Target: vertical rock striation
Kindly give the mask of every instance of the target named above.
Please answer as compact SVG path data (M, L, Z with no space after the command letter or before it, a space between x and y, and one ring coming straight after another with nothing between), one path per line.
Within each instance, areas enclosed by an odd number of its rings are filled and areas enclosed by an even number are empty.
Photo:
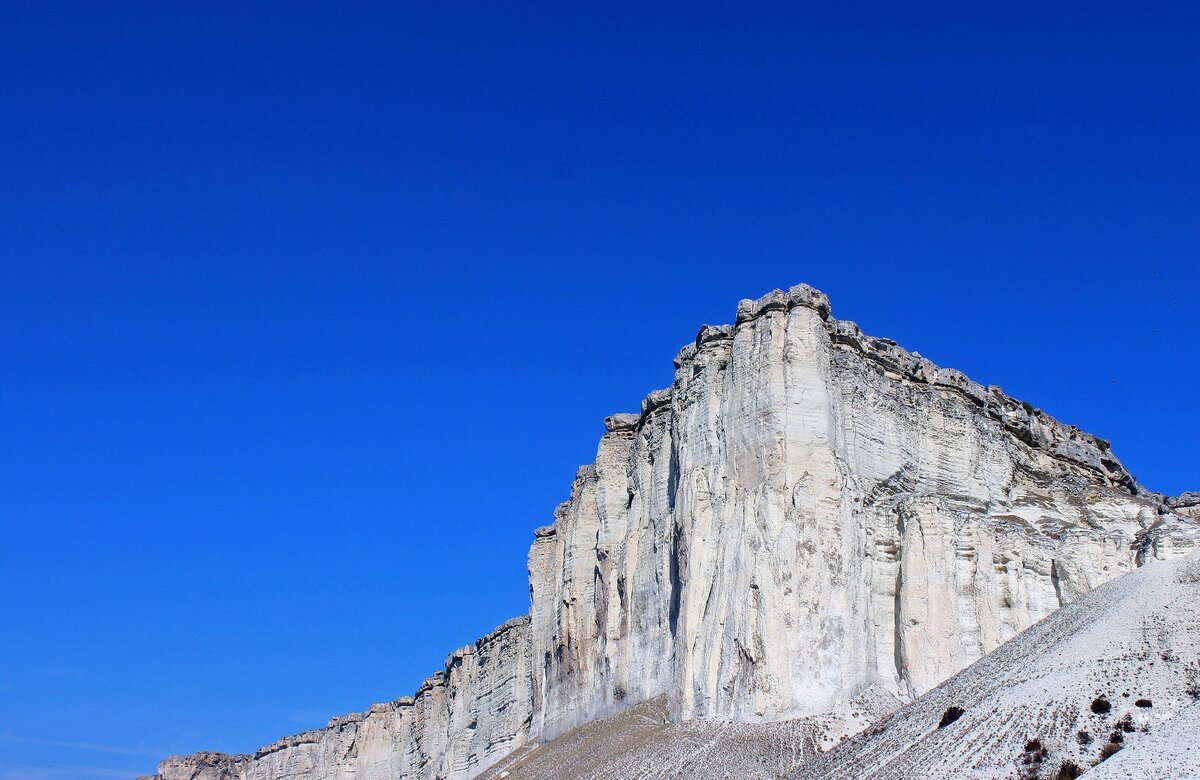
M1190 493L1172 500L1144 491L1101 441L1001 393L831 317L827 297L804 285L739 304L734 325L704 327L678 354L673 385L646 396L639 413L609 416L594 463L580 469L552 525L537 529L529 557L531 613L456 653L416 694L241 757L207 754L169 759L159 767L162 780L297 780L473 777L520 745L549 738L618 710L664 695L674 720L775 721L848 713L837 739L865 726L853 702L887 700L897 705L929 690L1055 609L1149 559L1171 557L1196 547L1199 500Z

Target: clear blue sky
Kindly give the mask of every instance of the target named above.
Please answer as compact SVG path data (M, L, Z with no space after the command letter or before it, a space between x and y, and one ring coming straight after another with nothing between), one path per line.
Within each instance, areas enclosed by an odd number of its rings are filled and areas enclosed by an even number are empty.
M533 527L548 522L579 464L591 460L605 414L634 409L645 392L671 383L671 356L702 324L731 321L737 299L803 281L829 292L836 313L1106 438L1144 485L1170 493L1200 486L1197 337L1200 242L1200 20L1187 4L869 5L535 4L8 3L0 33L0 565L0 780L129 777L169 751L245 750L412 690L451 650L526 609L525 556Z

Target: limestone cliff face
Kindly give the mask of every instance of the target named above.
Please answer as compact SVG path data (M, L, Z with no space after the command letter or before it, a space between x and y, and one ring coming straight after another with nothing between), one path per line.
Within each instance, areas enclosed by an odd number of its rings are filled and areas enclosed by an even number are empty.
M1195 525L1170 513L1158 496L1144 495L1105 443L883 340L863 335L853 323L832 320L825 296L804 286L740 304L735 326L707 327L676 358L675 384L646 398L641 415L608 418L595 465L582 469L552 528L541 531L530 556L536 736L545 737L648 696L667 693L675 717L774 721L818 714L876 685L904 700L926 691L1064 603L1137 565L1139 559L1195 544Z
M470 778L521 745L526 740L531 712L529 620L524 617L509 621L474 644L459 649L447 658L444 669L426 680L414 696L371 706L367 711L333 718L325 728L287 737L245 756L204 753L169 758L158 765L161 780L393 780L397 778Z
M855 700L904 702L930 689L1063 604L1151 558L1169 558L1200 543L1195 500L1189 495L1169 500L1142 490L1101 441L1019 402L830 316L826 296L803 285L740 304L733 326L706 327L676 356L674 385L646 396L639 413L608 417L594 464L581 468L552 525L538 529L529 556L531 612L458 654L410 700L402 699L246 756L171 758L159 768L163 780L297 780L472 777L522 744L548 738L612 712L664 695L674 719L776 721L848 713L833 741L865 726Z

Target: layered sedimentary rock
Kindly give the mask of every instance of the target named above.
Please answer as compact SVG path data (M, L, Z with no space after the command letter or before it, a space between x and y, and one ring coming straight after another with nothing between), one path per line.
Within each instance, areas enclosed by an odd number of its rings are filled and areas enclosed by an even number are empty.
M552 525L537 529L529 557L530 616L481 641L406 704L377 705L360 719L291 739L297 744L247 757L170 760L159 771L166 780L196 778L170 761L201 763L220 779L470 778L519 745L546 739L619 710L663 696L673 720L778 721L848 714L824 739L835 741L865 725L852 702L887 700L896 706L933 687L1065 603L1153 558L1172 557L1197 545L1195 505L1187 495L1170 500L1143 490L1102 442L1029 406L831 317L825 295L803 285L740 304L734 325L706 327L676 356L674 384L647 396L639 412L608 417L594 464L581 468Z
M353 778L357 780L394 780L398 778L471 777L520 746L527 737L531 712L529 620L524 617L509 621L480 640L449 655L443 669L425 681L414 696L374 705L366 711L333 718L326 727L287 737L245 756L204 753L169 758L159 765L159 777L169 780L326 780Z
M1107 444L1004 395L830 317L826 297L806 286L740 304L734 326L706 327L677 356L674 386L647 396L640 415L608 418L595 465L582 469L552 528L540 531L530 559L535 680L534 724L543 737L649 696L666 692L675 717L773 721L819 714L875 685L903 700L932 687L1062 604L1151 557L1194 545L1194 528L1141 489L1110 452Z
M1172 512L1195 519L1200 520L1200 492L1194 491L1190 491L1177 496L1165 499L1165 504Z

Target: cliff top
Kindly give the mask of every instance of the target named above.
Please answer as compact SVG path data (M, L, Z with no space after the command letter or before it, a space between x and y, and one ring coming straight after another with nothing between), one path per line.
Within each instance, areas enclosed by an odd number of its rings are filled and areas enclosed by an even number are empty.
M1054 457L1089 469L1110 484L1137 496L1147 492L1111 452L1109 442L1056 419L1042 410L1006 394L999 386L983 386L956 369L940 367L918 353L906 350L890 339L866 335L854 321L833 319L828 295L806 284L798 284L786 290L776 289L757 299L744 299L738 303L734 325L702 325L693 341L679 349L674 361L677 373L686 370L703 350L732 339L737 330L774 313L785 313L797 307L807 308L817 313L825 325L834 346L856 352L896 380L928 386L956 394L987 416L1001 423L1006 430L1026 444L1046 452ZM615 413L604 419L606 433L618 433L635 430L652 415L671 403L672 388L664 388L650 393L643 399L640 413Z

